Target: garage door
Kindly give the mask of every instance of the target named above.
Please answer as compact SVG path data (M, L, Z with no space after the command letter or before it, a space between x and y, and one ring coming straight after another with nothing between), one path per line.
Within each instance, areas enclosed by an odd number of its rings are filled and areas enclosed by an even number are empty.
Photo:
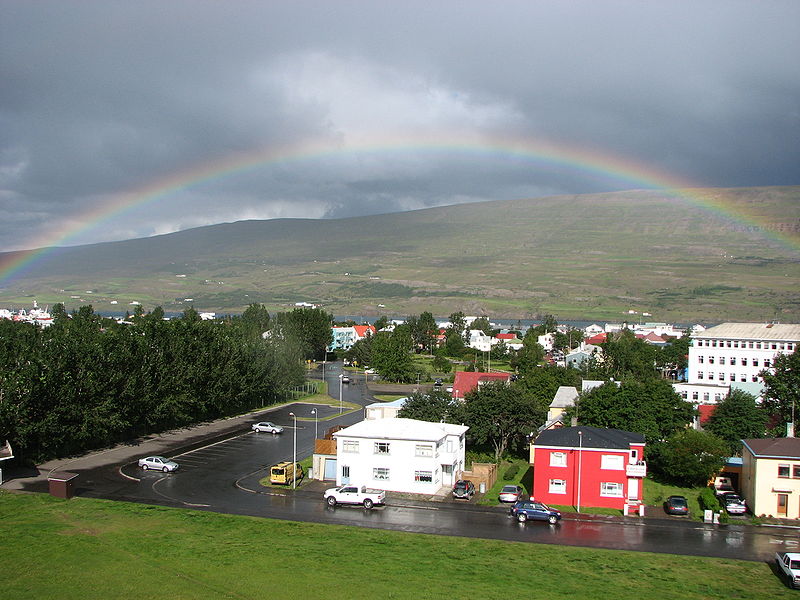
M337 468L337 459L325 459L324 479L329 480L336 480Z

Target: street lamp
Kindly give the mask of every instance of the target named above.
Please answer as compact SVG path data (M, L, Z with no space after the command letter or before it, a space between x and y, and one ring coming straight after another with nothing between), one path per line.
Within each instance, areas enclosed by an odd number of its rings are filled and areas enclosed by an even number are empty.
M577 512L580 513L580 505L581 483L582 454L582 431L578 429L579 443L578 468L577 495Z
M343 386L343 381L344 373L340 373L339 378L340 382L339 389L339 413L341 414L343 410L342 404Z
M292 411L288 414L294 419L293 442L293 489L296 489L297 463L296 462L296 441L297 423L297 419L296 415Z
M312 409L311 412L315 417L315 441L317 438L318 415L316 409Z

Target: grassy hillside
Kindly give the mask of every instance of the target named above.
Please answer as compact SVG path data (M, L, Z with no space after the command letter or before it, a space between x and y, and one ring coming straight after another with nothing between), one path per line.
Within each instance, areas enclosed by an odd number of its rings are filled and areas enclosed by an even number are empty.
M800 187L694 190L691 194L724 204L729 212L748 216L739 222L652 190L480 203L349 219L249 221L205 227L147 239L60 249L49 254L24 276L0 289L0 306L64 302L71 308L87 302L102 310L125 309L131 300L176 311L190 304L202 310L237 311L256 301L283 311L298 301L317 302L335 314L406 315L428 310L439 316L456 311L513 318L531 318L551 312L562 319L575 318L618 320L630 309L651 312L654 320L681 321L759 320L800 321ZM752 221L785 235L782 243L746 225Z
M438 599L459 596L493 599L521 598L574 599L633 595L638 599L765 598L797 598L764 563L450 537L244 517L81 498L64 501L41 495L0 493L0 536L3 560L0 582L3 597L16 600L51 598L67 599L214 598L350 598Z

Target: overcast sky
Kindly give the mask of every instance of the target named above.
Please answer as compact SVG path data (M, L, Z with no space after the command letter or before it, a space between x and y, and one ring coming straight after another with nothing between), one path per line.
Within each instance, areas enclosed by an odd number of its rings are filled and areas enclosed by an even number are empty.
M219 222L282 217L330 218L397 211L463 202L625 189L642 186L582 170L480 152L414 150L415 140L440 140L445 146L466 138L487 145L512 137L635 162L679 180L706 186L800 185L800 1L682 1L527 0L518 2L381 0L139 1L0 1L0 251L58 242L65 231L83 232L64 241L70 244L148 236ZM350 150L277 163L185 186L146 205L92 226L103 209L176 174L198 172L236 157L307 148ZM364 144L387 145L386 151L366 151ZM411 148L392 147L397 139L405 139Z

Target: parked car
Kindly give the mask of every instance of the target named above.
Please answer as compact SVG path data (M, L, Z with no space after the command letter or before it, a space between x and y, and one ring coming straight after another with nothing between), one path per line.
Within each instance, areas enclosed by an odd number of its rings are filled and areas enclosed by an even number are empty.
M475 492L475 487L472 481L466 480L458 480L455 484L453 488L452 493L453 497L459 499L465 499L469 500L473 496Z
M744 500L736 493L726 493L719 496L720 503L727 512L732 515L734 514L741 515L746 513L746 505Z
M354 504L363 505L364 508L370 509L375 505L383 505L385 501L385 491L376 489L368 488L365 486L360 487L352 485L344 485L337 488L330 488L324 492L324 499L329 506L334 507L338 504Z
M789 587L800 589L800 553L788 553L778 552L775 556L776 565L780 574L786 581Z
M178 469L179 465L175 462L167 458L160 456L152 456L144 458L138 460L138 466L145 470L158 470L164 472L172 472Z
M304 476L304 472L302 466L298 463L293 463L290 461L285 461L274 465L270 469L270 482L274 484L280 484L287 485L291 484L296 480L302 480Z
M284 430L284 428L271 422L260 422L252 425L252 430L255 432L266 432L276 434L282 433Z
M688 502L684 496L677 495L673 495L668 497L664 503L664 510L667 514L676 515L689 515Z
M529 520L536 520L547 521L553 525L561 519L561 513L540 502L532 500L522 500L515 502L513 506L509 509L509 514L517 519L521 524Z
M505 485L501 490L499 496L499 502L516 502L520 499L524 492L523 488L518 485Z

